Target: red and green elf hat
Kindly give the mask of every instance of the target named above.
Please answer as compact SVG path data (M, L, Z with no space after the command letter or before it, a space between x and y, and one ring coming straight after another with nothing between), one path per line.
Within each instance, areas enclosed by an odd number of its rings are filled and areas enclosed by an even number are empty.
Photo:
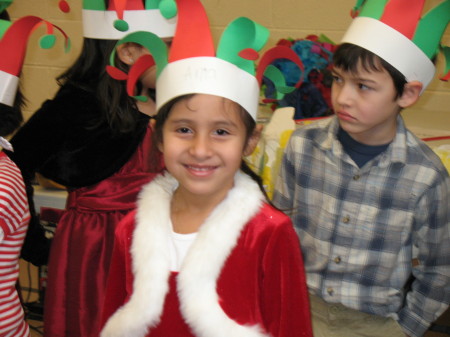
M70 48L70 42L68 37L59 27L55 26L49 22L35 16L25 16L11 23L4 33L0 40L0 103L10 106L14 105L14 101L19 82L19 77L25 57L28 39L35 29L41 25L46 25L46 35L42 36L40 40L40 44L41 48L48 49L54 46L56 39L54 32L54 28L60 31L63 35L65 39L65 48L67 52Z
M147 31L152 32L158 36L163 38L172 37L175 31L177 9L175 0L109 0L109 4L106 8L104 0L83 0L82 20L83 22L83 34L85 38L102 39L110 39L117 40L134 31ZM60 0L60 9L66 12L70 9L66 0Z
M403 74L408 82L413 81L420 81L423 85L422 93L434 77L435 67L431 60L436 56L440 49L444 52L447 61L446 74L442 79L446 80L450 79L450 52L448 47L440 46L440 40L450 20L450 0L445 0L422 16L425 0L358 0L352 14L356 17L345 34L341 42L350 43L360 46L374 53L386 61Z
M303 70L303 65L300 59L294 51L288 47L278 46L267 51L262 57L256 71L255 62L259 57L259 52L267 42L270 32L264 27L247 18L242 17L234 20L223 32L216 54L207 16L200 0L177 0L178 14L178 21L170 52L164 42L153 34L145 32L132 33L121 40L117 43L134 42L139 43L148 49L153 56L148 55L137 61L128 75L121 73L117 68L109 67L108 72L116 79L128 79L128 94L133 95L134 85L140 75L147 68L156 64L157 69L156 102L158 110L169 101L179 96L198 93L215 95L227 98L239 104L249 112L252 117L256 119L260 89L259 88L263 75L273 81L280 94L279 98L285 93L291 92L295 88L287 86L281 71L269 64L276 58L285 58L294 62ZM111 56L111 64L113 64L114 52ZM302 79L295 86L300 86Z

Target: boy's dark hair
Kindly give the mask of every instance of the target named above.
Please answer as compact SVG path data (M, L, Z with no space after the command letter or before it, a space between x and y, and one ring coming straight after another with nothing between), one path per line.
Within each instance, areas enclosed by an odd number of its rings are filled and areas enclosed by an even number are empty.
M153 135L153 151L158 151L157 147L163 140L162 130L165 122L168 117L170 112L175 104L180 101L184 99L188 99L194 96L196 94L190 94L177 97L173 99L161 107L159 111L155 117L155 129ZM265 197L267 202L272 206L276 208L272 203L268 197L263 185L263 181L261 177L253 171L242 158L240 170L250 176L258 185L261 191ZM255 121L246 110L239 105L240 109L239 112L243 122L246 128L246 144L254 131L256 126L256 122ZM157 168L160 162L155 162L154 164ZM157 161L158 156L151 156Z
M357 72L359 64L367 71L381 71L380 66L386 70L392 78L396 91L396 95L395 99L401 97L403 93L405 84L407 83L406 77L395 68L387 62L375 54L359 46L348 43L344 43L337 48L333 55L333 60L334 66L353 73Z
M2 103L0 103L0 136L2 137L7 136L13 133L21 124L23 122L22 107L24 103L24 99L22 94L20 88L16 91L16 94L13 106L9 106Z

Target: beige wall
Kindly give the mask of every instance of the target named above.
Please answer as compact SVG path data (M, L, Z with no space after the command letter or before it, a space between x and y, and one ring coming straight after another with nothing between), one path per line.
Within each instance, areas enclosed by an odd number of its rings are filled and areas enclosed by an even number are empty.
M271 29L271 39L268 45L273 46L280 37L302 38L309 34L318 34L323 33L336 42L341 38L346 28L351 21L349 13L356 0L206 0L202 0L207 11L216 41L224 27L233 19L240 16L247 16ZM63 28L70 36L72 40L72 51L68 54L64 54L61 41L50 51L37 48L29 48L25 61L23 72L23 91L29 101L25 113L27 117L34 112L46 98L52 98L57 88L54 78L75 60L79 52L82 39L81 22L81 0L66 0L72 5L72 11L68 14L61 13L57 7L58 0L15 0L9 9L13 18L31 14L44 18ZM420 101L414 109L422 117L426 116L424 123L432 120L442 129L450 130L450 82L446 83L435 79L423 95ZM450 27L448 27L444 39L445 45L450 45ZM438 72L443 73L442 54L438 59ZM428 0L427 6L438 4L441 0ZM36 44L36 38L32 38L30 44Z

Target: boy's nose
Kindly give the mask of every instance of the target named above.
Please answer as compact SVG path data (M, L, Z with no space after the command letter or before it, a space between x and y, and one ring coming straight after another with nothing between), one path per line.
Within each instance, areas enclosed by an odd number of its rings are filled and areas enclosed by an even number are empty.
M349 85L343 85L332 89L336 90L336 102L342 106L344 106L350 104L352 97L353 94L352 89Z

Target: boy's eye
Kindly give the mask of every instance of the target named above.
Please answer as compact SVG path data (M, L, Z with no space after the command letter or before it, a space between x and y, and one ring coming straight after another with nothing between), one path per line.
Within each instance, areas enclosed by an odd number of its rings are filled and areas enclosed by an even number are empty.
M338 83L342 81L340 77L335 75L332 75L333 82L334 82Z
M371 89L371 88L364 84L360 83L358 85L359 89L363 90L367 90Z

